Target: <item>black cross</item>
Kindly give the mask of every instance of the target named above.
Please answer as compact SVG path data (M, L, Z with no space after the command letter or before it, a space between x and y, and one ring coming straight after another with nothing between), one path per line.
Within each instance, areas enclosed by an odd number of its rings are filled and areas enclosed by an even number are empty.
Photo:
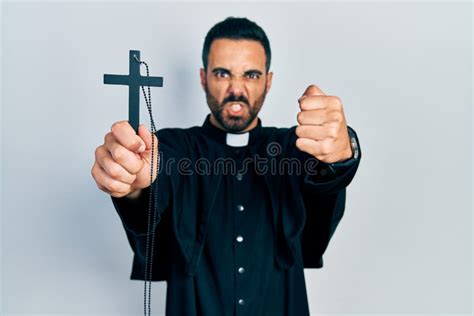
M129 122L138 135L139 117L140 89L141 86L146 86L163 87L163 77L156 77L140 76L140 51L135 50L131 50L129 54L129 75L118 75L104 74L104 84L123 85L129 85Z

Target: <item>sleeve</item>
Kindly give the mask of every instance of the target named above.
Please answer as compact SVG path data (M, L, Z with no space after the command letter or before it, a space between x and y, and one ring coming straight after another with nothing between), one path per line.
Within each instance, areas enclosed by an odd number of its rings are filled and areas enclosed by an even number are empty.
M137 236L146 235L148 230L148 223L152 215L149 211L157 210L157 218L155 222L155 228L158 224L160 218L168 207L170 200L169 176L162 172L157 177L152 185L142 190L140 196L136 199L132 199L125 197L118 198L114 197L111 197L114 206L119 216L126 231Z
M302 194L306 212L306 221L302 236L302 247L304 268L323 268L323 255L326 250L333 235L344 214L346 197L346 188L350 183L355 175L361 158L360 148L358 138L356 132L348 126L348 130L352 144L353 152L353 156L346 161L330 164L319 162L316 167L316 172L310 175L308 174L304 175L302 186Z
M154 242L153 261L151 277L152 282L166 280L171 263L170 255L172 244L171 214L172 202L171 175L165 172L162 150L166 147L160 140L159 152L160 160L160 167L157 177L151 186L145 188L137 199L132 199L125 197L119 198L111 197L114 206L120 218L126 233L127 238L134 254L131 274L130 279L135 280L145 280L145 268L147 243L152 239L148 231L148 225L150 225L150 231L154 232ZM152 226L153 216L153 211L156 209L158 215ZM151 206L152 213L149 212Z
M360 145L355 130L348 126L348 132L351 144L353 156L345 161L334 163L325 163L316 159L308 154L305 161L305 173L302 178L303 183L302 186L304 189L313 193L315 192L331 194L348 186L354 177L360 163L361 155Z
M149 210L157 210L158 217L155 223L155 227L159 224L159 220L170 206L172 202L172 182L171 180L173 171L167 167L168 161L173 159L176 154L176 150L179 146L177 134L174 129L166 128L158 130L155 134L159 140L158 153L159 160L158 175L152 184L143 190L138 198L132 199L125 197L118 198L111 197L114 206L121 220L126 232L134 236L147 235L149 218L151 218Z

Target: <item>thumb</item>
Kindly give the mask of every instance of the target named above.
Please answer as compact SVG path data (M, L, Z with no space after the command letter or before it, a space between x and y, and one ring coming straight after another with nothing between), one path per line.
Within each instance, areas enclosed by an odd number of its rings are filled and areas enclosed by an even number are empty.
M300 101L306 97L309 96L325 96L326 94L316 85L309 85L306 89L303 94L303 95L297 100Z
M138 135L144 142L146 147L145 150L151 150L152 140L152 135L151 133L145 125L141 124L140 125L138 131ZM156 150L157 144L157 139L155 135L153 135L155 148Z

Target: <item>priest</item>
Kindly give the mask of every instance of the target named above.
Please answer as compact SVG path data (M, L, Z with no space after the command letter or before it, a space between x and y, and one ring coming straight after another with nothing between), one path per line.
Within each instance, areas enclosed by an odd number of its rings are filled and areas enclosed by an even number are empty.
M202 54L203 67L200 71L200 80L210 111L202 125L188 128L165 128L152 135L144 125L139 125L138 136L126 120L114 123L103 144L97 148L92 173L98 187L109 195L122 222L134 256L130 279L144 280L150 185L150 178L157 187L157 196L154 203L160 218L155 227L155 246L153 251L152 281L167 281L166 315L181 316L224 316L243 315L310 316L303 268L322 268L323 255L344 213L346 189L354 177L361 158L357 134L347 123L340 97L325 94L317 85L309 85L295 104L300 110L297 116L298 125L288 128L264 127L258 114L271 87L273 74L270 70L271 56L270 43L263 29L248 19L230 17L212 27L205 39ZM152 136L160 159L159 171L150 176Z

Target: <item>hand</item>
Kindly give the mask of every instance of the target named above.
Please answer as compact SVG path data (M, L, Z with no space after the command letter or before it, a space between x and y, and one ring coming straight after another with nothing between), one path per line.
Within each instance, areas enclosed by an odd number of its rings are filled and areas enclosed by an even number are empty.
M95 161L91 171L92 176L97 184L98 188L114 197L124 197L122 196L136 197L142 189L148 187L150 184L151 151L152 135L144 125L139 125L138 136L128 121L120 121L113 124L110 132L105 135L104 144L96 148L95 155ZM157 138L154 134L154 164L153 181L156 179L158 146Z
M320 161L327 163L333 163L349 159L352 155L347 125L345 119L341 100L336 96L326 96L316 85L310 85L298 100L301 111L297 114L297 120L300 125L295 130L297 137L296 144L297 148L310 154Z

